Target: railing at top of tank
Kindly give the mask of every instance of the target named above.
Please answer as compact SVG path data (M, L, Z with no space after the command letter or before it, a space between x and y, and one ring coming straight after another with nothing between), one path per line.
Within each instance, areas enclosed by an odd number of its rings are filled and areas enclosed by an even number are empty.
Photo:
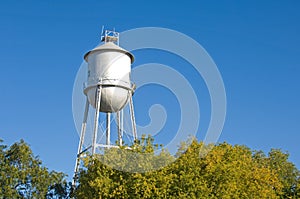
M113 42L117 44L118 46L119 44L119 33L114 31L109 30L105 30L104 34L101 37L101 41L104 41L105 43L108 42Z

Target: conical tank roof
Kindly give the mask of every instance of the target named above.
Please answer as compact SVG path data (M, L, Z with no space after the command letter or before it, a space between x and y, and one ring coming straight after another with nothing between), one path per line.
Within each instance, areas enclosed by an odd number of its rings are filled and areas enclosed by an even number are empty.
M131 61L132 64L134 60L134 56L131 53L124 49L112 42L108 42L106 43L105 43L101 45L99 45L90 51L88 52L84 55L84 58L87 62L87 57L88 57L90 53L97 51L113 51L122 52L130 57Z

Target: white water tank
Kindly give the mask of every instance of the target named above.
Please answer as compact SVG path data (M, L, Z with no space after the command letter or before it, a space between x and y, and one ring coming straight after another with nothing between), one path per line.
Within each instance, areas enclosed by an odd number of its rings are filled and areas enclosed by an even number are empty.
M108 42L98 46L84 55L84 59L88 64L88 79L87 84L84 90L84 94L87 95L90 104L95 108L96 106L96 97L97 87L100 86L102 87L101 95L100 108L99 112L116 112L120 110L125 106L128 101L131 94L130 91L132 87L130 79L131 64L134 60L133 55L124 49L112 42Z

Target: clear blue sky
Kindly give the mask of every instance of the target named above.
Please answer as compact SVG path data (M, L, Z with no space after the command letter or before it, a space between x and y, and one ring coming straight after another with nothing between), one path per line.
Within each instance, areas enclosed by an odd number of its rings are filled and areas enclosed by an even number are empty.
M267 151L271 148L279 148L290 153L290 160L300 167L299 141L300 137L300 68L300 11L300 2L296 0L248 1L161 1L100 1L96 0L78 1L19 1L11 0L0 2L0 89L1 93L0 104L0 136L8 145L22 138L30 144L35 154L39 156L47 167L72 174L79 137L74 126L72 115L72 90L75 77L85 53L98 43L101 26L115 27L119 31L148 26L163 27L179 31L193 38L203 46L215 61L223 78L227 95L227 114L226 123L219 141L225 141L232 144L244 144L254 149ZM143 104L143 99L149 99L150 95L142 90L136 98L138 121L147 120L147 105ZM136 53L137 63L159 62L155 55L156 52ZM200 128L206 129L209 117L209 103L204 100L200 107L204 115ZM199 91L205 86L200 77L190 77L192 82L199 85ZM165 55L167 60L175 69L179 67L172 58ZM177 127L176 118L167 125L173 130L172 124ZM185 75L192 74L192 71L182 71ZM155 86L151 89L155 95ZM159 86L156 92L162 92ZM210 97L204 93L203 97Z

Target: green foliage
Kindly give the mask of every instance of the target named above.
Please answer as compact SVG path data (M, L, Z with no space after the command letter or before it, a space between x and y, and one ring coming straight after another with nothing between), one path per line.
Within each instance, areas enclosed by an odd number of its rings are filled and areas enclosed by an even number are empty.
M85 159L85 163L86 169L81 170L79 178L79 185L74 193L76 198L84 199L97 198L191 198L220 198L224 199L241 198L299 198L299 172L293 164L288 161L288 154L283 153L279 150L271 150L267 157L263 152L253 152L247 147L238 145L234 146L224 143L219 144L215 146L199 143L195 140L191 140L187 143L183 143L179 148L176 161L169 153L163 150L157 154L154 153L158 146L153 144L153 139L143 137L140 141L136 142L130 149L126 148L105 150L102 155L98 155L93 157L89 156Z
M282 186L282 189L277 189L276 192L279 197L280 198L284 199L289 198L299 198L300 193L299 187L299 179L300 173L293 163L289 162L288 159L289 155L286 153L282 153L280 150L276 149L271 149L267 157L260 151L255 153L254 156L255 160L266 167L267 167L277 176L279 181Z
M64 195L65 191L68 186L63 179L66 176L62 173L56 172L49 172L47 168L42 166L41 160L33 155L32 151L28 145L22 140L14 144L8 148L4 145L1 144L2 140L0 140L0 198L5 199L16 199L20 198L24 199L35 198L62 198L67 195Z

